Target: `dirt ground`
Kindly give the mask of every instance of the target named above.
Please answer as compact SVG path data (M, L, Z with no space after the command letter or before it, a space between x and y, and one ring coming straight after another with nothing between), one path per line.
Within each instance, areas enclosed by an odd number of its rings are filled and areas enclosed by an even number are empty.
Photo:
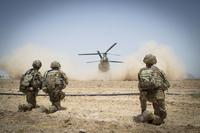
M68 109L49 114L42 113L40 108L27 112L18 112L18 105L24 103L25 103L25 96L12 96L0 95L0 133L8 132L24 133L23 132L33 133L37 132L42 133L60 132L65 133L105 133L124 133L128 132L137 133L148 133L146 132L155 133L185 133L189 132L194 133L200 133L200 80L184 80L182 81L171 81L171 87L168 92L171 93L178 93L182 95L166 95L166 104L168 115L163 125L158 126L147 124L134 122L132 118L140 113L140 104L138 95L134 96L80 96L74 97L70 96L65 98L61 105ZM129 93L138 92L137 85L138 81L71 81L64 91L69 94L78 94L87 93L91 94L96 93ZM19 81L15 80L0 80L0 92L18 92ZM38 105L48 107L50 103L47 96L38 96L37 99ZM152 111L152 107L150 103L148 105L148 109Z

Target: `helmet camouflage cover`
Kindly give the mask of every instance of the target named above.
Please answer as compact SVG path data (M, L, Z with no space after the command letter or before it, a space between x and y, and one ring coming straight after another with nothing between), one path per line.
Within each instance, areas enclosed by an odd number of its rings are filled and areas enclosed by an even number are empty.
M43 65L42 64L40 60L35 60L35 62L34 60L32 64L33 68L39 68Z
M152 64L152 65L157 63L157 60L155 56L151 54L148 54L144 57L143 62L146 64Z
M61 66L59 62L55 61L53 61L50 66L52 69L55 68L60 68Z

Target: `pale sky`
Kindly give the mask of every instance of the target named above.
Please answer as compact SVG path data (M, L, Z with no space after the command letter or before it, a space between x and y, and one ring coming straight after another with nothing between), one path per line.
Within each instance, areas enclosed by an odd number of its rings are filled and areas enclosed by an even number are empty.
M190 73L196 76L200 76L200 63L199 59L200 43L200 0L97 0L27 0L0 0L0 58L18 48L30 43L37 45L41 45L50 49L57 53L65 53L68 55L75 56L79 53L90 52L94 52L97 50L106 50L111 45L116 42L118 42L117 48L113 49L113 53L120 53L122 57L134 53L140 46L142 44L149 41L155 41L162 44L168 45L182 61L186 68L187 73Z

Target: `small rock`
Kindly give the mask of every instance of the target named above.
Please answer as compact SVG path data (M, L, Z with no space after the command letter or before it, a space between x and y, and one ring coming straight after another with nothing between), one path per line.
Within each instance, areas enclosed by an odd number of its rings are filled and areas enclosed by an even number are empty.
M69 123L70 122L70 118L65 120L64 119L64 123Z
M86 130L85 129L81 129L80 128L79 133L86 133Z

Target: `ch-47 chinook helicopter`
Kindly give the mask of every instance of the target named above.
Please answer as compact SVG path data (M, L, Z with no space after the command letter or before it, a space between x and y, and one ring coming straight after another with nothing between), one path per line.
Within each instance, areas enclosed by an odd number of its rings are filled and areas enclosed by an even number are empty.
M109 71L110 67L110 63L109 65L110 61L112 63L124 63L121 61L117 61L109 60L107 56L109 53L108 52L118 43L114 43L106 52L102 52L102 53L99 51L96 52L98 53L92 53L78 54L79 55L99 55L100 59L101 60L95 61L90 61L85 63L89 63L100 62L98 66L98 67L101 72L105 72ZM109 54L112 55L119 55L117 54Z

